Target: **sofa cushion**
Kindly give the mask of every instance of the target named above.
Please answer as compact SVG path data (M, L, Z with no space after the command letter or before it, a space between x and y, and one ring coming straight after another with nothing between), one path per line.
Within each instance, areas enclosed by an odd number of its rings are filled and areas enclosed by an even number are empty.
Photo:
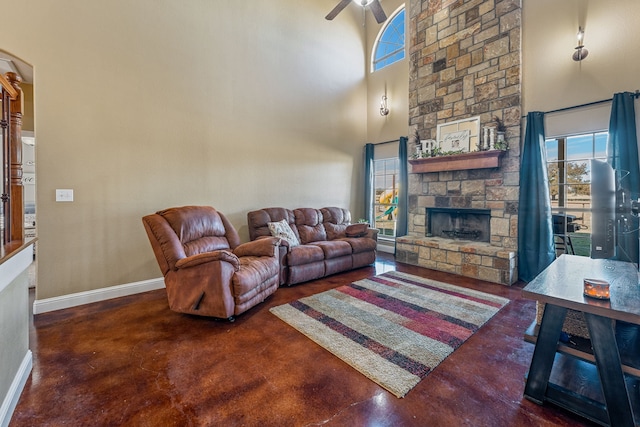
M351 255L352 253L352 246L347 242L339 240L333 240L335 241L314 242L309 245L314 245L319 247L323 250L325 259L331 259Z
M377 242L373 239L360 237L354 238L347 237L339 240L344 241L350 244L352 248L353 254L355 254L370 251L375 251L377 246Z
M298 246L300 243L298 239L289 225L287 221L285 219L275 222L269 222L268 227L273 237L278 237L283 239L289 242L289 246L292 247Z
M327 240L333 240L346 237L345 231L351 220L351 215L348 209L336 207L325 207L320 210L323 217L323 222L327 235Z
M327 235L324 227L322 221L323 218L320 210L311 208L294 209L295 222L300 238L300 242L303 244L307 244L311 242L323 241L327 241Z
M300 245L289 249L287 256L287 264L290 266L297 266L324 260L324 251L319 246L315 245Z
M324 225L328 240L334 240L346 237L346 231L347 225L343 224L334 224L330 222L324 222L323 225Z
M325 223L329 222L338 225L346 225L351 223L351 215L349 210L344 208L336 207L326 207L321 209L321 212L323 216L323 220Z
M297 231L295 225L295 218L292 210L279 207L272 207L248 212L247 215L249 236L252 241L264 236L271 236L270 230L268 228L268 223L280 221L284 219L286 220L296 235L297 237Z

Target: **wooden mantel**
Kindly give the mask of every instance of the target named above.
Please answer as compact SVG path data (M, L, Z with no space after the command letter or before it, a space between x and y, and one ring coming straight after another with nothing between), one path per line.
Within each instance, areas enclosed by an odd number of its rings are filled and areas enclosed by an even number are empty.
M481 151L452 155L432 157L417 159L410 159L409 162L412 166L412 173L424 173L445 171L462 170L490 168L495 168L500 166L500 159L504 154L505 150L492 150L488 151Z

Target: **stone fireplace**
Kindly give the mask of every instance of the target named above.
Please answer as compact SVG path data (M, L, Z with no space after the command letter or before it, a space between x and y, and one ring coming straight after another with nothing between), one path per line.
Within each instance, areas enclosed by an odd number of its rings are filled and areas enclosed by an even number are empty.
M507 285L513 284L517 279L517 223L519 188L521 94L520 78L521 5L519 0L410 0L410 80L409 91L411 135L417 132L420 139L437 139L437 125L479 116L481 126L492 126L496 117L505 123L509 150L498 155L491 151L416 160L410 160L408 235L398 238L396 256L398 261ZM478 233L469 230L470 212L482 211L489 228ZM458 216L450 223L433 225L433 214L449 210ZM466 222L461 220L461 213L467 214ZM482 239L475 239L474 234L484 235Z

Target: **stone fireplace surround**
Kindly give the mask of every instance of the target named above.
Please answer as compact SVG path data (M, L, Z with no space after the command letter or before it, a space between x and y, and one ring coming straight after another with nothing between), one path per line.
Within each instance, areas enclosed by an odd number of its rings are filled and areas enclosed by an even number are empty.
M506 285L512 285L518 279L516 250L517 238L517 186L504 186L505 180L518 179L509 172L497 169L477 169L430 173L426 174L410 174L409 219L409 235L396 238L396 259L401 262ZM442 237L427 237L426 207L449 207L473 209L488 209L491 213L489 242L483 242Z
M410 67L409 100L410 136L417 132L421 139L437 139L437 125L480 115L480 126L491 126L496 116L507 126L507 139L510 149L501 155L498 163L489 164L487 157L482 164L468 164L462 157L477 157L471 154L439 160L426 167L410 160L408 234L396 239L396 257L399 261L511 286L517 279L517 226L519 185L521 96L521 0L411 0L408 44ZM487 209L491 212L489 242L477 242L426 236L426 207L441 207Z

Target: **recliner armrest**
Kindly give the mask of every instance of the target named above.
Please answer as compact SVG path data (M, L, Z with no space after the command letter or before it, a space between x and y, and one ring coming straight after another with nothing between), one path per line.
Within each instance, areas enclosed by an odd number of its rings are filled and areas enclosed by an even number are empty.
M192 267L203 264L216 261L224 261L230 263L234 266L235 271L239 271L240 264L238 256L226 250L218 250L220 251L207 252L183 258L177 261L175 265L176 269L182 269Z
M280 246L282 239L274 237L264 237L256 240L244 243L236 247L233 251L235 255L240 257L245 256L268 256L272 257L276 255L277 248Z
M375 228L368 228L367 230L367 234L364 236L374 240L377 241L377 237L379 232L379 229Z

